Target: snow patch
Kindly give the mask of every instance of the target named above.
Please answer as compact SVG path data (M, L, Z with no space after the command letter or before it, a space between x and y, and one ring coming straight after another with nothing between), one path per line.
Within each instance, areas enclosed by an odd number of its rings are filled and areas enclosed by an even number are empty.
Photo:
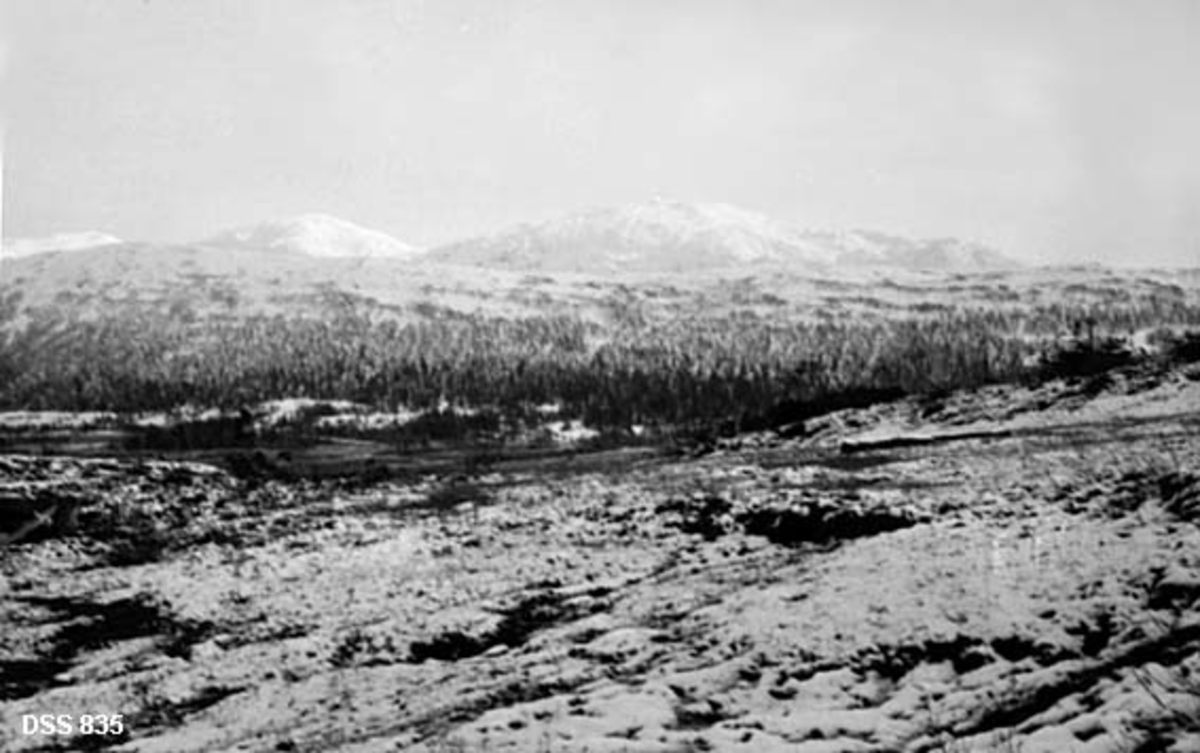
M599 431L585 426L579 419L566 421L555 421L545 424L543 428L546 433L556 444L571 445L589 440L599 436Z
M118 419L117 414L108 412L26 411L0 412L0 428L11 430L54 429L88 429L114 425Z
M340 414L320 417L314 422L314 426L319 429L385 430L401 427L419 418L422 414L418 412L402 411L393 412L374 412L362 414Z
M324 400L309 398L288 398L268 401L260 404L252 411L256 418L255 425L257 429L273 428L297 422L308 416L321 413L323 417L348 414L364 414L370 409L366 406L346 400Z

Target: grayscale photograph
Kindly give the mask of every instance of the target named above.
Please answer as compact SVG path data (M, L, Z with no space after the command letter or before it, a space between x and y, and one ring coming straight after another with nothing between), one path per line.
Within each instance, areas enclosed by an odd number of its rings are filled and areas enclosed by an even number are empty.
M1197 753L1200 740L1200 0L3 0L0 22L0 749L7 752L826 753Z

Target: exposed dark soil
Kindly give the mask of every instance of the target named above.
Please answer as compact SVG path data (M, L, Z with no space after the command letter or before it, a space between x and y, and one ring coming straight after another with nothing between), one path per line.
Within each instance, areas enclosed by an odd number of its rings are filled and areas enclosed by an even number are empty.
M154 637L159 651L167 656L187 658L192 646L214 629L211 623L175 619L159 604L145 596L121 599L109 602L96 602L77 597L48 597L29 594L9 596L16 609L29 609L41 617L21 621L23 627L57 626L35 658L10 660L0 664L0 701L28 697L59 683L54 677L70 668L76 657L135 638Z

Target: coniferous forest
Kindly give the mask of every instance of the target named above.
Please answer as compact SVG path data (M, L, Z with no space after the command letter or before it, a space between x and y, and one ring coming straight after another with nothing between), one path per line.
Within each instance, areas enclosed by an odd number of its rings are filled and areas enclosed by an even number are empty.
M916 304L875 317L821 315L806 321L769 320L750 314L651 322L629 315L607 325L568 315L504 318L482 314L432 317L403 322L349 309L329 318L274 316L179 318L129 310L87 321L67 321L53 308L34 310L26 327L8 331L0 345L0 409L98 410L129 414L194 406L234 409L268 400L295 397L352 401L380 410L429 410L447 404L490 414L501 420L521 420L539 405L557 404L562 415L601 429L708 427L752 428L784 409L793 418L893 397L1087 372L1089 360L1127 351L1129 334L1152 326L1200 324L1200 307L1178 299L1145 296L1124 301L1059 302L1011 308Z

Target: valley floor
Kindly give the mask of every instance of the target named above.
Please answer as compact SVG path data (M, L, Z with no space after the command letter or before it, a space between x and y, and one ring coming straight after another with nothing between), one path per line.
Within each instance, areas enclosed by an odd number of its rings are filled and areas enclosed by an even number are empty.
M0 455L0 506L79 507L75 534L15 542L0 550L0 747L5 750L254 751L1044 751L1053 753L1200 750L1200 370L1163 374L1130 372L1103 382L996 388L839 413L809 422L803 436L746 435L693 459L614 455L608 464L509 472L501 463L476 478L347 485L239 481L205 464ZM125 731L110 737L23 735L23 714L118 714Z

